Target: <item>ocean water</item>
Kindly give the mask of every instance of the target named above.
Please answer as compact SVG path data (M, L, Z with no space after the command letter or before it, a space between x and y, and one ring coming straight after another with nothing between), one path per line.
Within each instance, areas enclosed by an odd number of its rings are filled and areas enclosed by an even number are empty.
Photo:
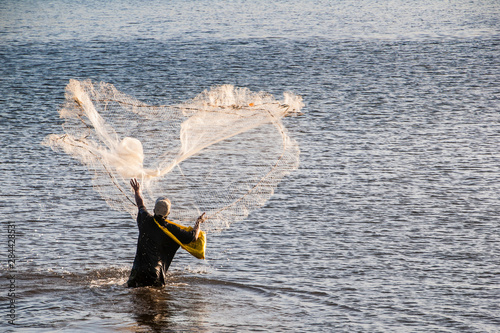
M500 4L496 1L403 1L399 0L265 1L119 1L4 1L0 2L0 245L0 330L5 331L40 332L183 332L498 332L500 328L500 84ZM76 161L39 144L47 134L62 132L58 111L64 100L64 88L71 78L110 82L122 91L150 103L170 104L185 101L213 85L230 84L280 96L286 90L304 96L304 116L286 119L285 124L301 148L301 167L283 181L265 207L224 231L208 235L207 260L200 261L179 250L170 269L167 287L129 289L125 287L136 249L137 227L128 214L111 210L92 188L90 173Z

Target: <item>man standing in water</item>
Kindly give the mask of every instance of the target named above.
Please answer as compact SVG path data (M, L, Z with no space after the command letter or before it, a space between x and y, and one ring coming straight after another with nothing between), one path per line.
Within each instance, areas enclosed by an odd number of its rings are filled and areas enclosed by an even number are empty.
M138 209L138 213L137 222L139 230L139 234L137 246L137 251L129 279L127 283L128 287L157 286L163 286L166 282L166 273L177 250L181 246L171 238L161 229L159 225L165 228L178 240L183 244L188 244L198 239L200 232L200 224L206 220L203 213L197 220L194 227L191 231L186 231L174 224L168 222L166 219L170 212L170 202L168 198L161 197L157 199L154 209L154 216L148 213L144 205L139 183L136 179L132 179L130 183L135 193L135 198Z

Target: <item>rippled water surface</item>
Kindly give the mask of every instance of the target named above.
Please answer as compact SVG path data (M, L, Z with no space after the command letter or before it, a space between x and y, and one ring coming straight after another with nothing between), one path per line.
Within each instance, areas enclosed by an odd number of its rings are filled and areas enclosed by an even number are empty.
M499 5L497 1L417 1L411 4L399 0L377 1L154 1L146 5L136 1L15 1L0 3L0 118L1 180L0 329L18 331L233 332L257 331L290 332L494 332L500 329L498 302L500 298L500 134ZM47 134L62 132L57 111L64 100L64 89L70 78L110 82L120 90L147 102L167 104L188 100L211 86L226 83L279 95L286 90L302 95L306 104L303 117L287 118L285 124L301 145L301 167L280 184L268 205L223 232L210 234L206 261L200 261L179 250L169 272L170 282L164 289L144 288L124 288L134 258L137 233L135 222L125 213L110 210L91 187L91 175L76 161L39 144ZM10 305L9 284L14 275L15 326L9 324ZM7 261L13 253L16 259L14 268ZM15 246L8 242L15 227Z

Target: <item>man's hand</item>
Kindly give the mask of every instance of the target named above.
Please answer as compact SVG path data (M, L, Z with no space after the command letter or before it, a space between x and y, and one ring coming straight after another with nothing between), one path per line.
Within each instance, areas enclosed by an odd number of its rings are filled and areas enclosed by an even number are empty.
M139 192L140 190L140 183L136 180L138 179L135 178L131 179L130 183L134 191L135 192Z
M198 218L196 222L199 223L197 224L205 222L207 218L205 215L206 214L205 212L199 217Z

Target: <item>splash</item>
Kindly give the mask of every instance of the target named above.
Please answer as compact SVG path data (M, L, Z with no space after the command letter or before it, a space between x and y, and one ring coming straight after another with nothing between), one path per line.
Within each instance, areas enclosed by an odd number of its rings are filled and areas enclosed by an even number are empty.
M94 175L93 186L113 209L129 212L135 218L136 212L135 202L129 184L130 178L138 178L141 182L146 206L151 207L158 196L169 196L173 208L169 218L175 221L194 221L202 211L208 213L207 230L220 230L235 222L243 220L251 211L264 205L271 196L279 182L299 166L299 148L297 142L290 137L282 121L283 117L298 114L303 105L301 96L285 92L283 101L276 100L272 95L262 92L255 93L245 88L236 88L230 85L217 86L203 92L193 99L178 105L166 105L154 106L143 103L119 91L109 83L71 80L66 89L66 102L59 115L66 120L63 125L64 134L51 134L42 143L55 149L61 149L86 165Z

